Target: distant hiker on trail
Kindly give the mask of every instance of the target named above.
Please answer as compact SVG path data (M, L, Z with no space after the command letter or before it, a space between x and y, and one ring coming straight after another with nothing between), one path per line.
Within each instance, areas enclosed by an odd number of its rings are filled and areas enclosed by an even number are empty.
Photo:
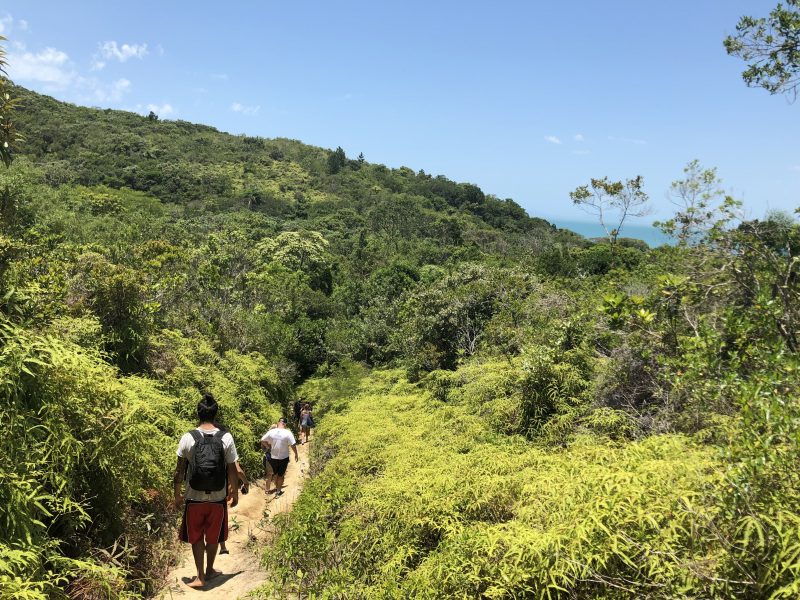
M230 499L232 508L238 504L238 477L236 465L238 456L232 434L215 426L214 421L218 411L217 403L211 394L204 394L197 407L199 424L197 428L183 435L178 445L176 470L174 478L174 502L177 509L183 505L184 512L180 532L180 540L191 544L197 575L187 586L194 588L203 588L207 582L221 574L213 568L219 543L228 538L226 499ZM187 481L185 499L181 495L184 475ZM207 563L204 569L204 556Z
M296 463L299 459L298 452L296 446L296 441L291 431L286 428L286 419L281 417L278 422L276 428L269 431L261 438L261 443L263 448L269 447L269 456L268 460L274 473L275 491L276 498L283 495L282 487L286 470L289 462L289 447L293 450ZM267 484L267 493L271 493Z
M309 440L310 431L314 424L310 404L305 403L302 409L300 418L301 432L300 430L301 444L307 443ZM303 436L305 437L303 441Z
M294 419L295 423L299 426L301 422L301 413L303 404L300 397L293 403L293 411Z

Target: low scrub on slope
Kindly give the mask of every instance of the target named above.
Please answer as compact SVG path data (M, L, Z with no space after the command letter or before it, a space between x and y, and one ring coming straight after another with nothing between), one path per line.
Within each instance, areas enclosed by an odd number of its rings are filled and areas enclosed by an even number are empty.
M338 376L340 384L315 379L305 385L307 395L329 409L319 429L314 451L321 473L307 485L292 514L281 518L277 545L266 554L265 564L276 565L284 587L318 598L554 598L792 597L797 587L797 573L791 562L798 549L797 517L791 514L787 485L798 491L785 454L798 452L783 446L784 459L768 476L774 485L785 484L770 502L763 495L745 511L732 485L764 483L761 477L747 471L757 450L742 438L759 439L738 429L737 444L723 453L683 435L658 435L634 442L615 442L605 434L578 433L565 450L548 449L517 435L500 435L464 401L443 402L407 381L400 370L368 372L352 366ZM464 387L482 384L474 369L465 373ZM764 422L764 414L755 409L745 429ZM352 393L346 410L337 393ZM753 406L771 402L764 396Z

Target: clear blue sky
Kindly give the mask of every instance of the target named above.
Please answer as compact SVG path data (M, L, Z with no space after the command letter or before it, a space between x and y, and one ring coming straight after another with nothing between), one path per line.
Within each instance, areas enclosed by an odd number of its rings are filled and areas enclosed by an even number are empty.
M515 199L532 214L548 217L585 218L569 201L568 192L592 177L624 178L642 174L655 208L653 219L672 213L665 192L691 158L718 168L727 189L744 201L752 217L774 208L792 210L800 205L800 104L743 85L740 60L727 56L721 42L743 14L765 15L778 0L738 0L647 2L639 0L588 0L571 2L367 1L136 2L33 0L26 2L0 2L0 17L10 56L12 78L20 84L74 103L133 110L209 124L233 133L292 138L329 148L341 145L351 157L363 152L368 160L396 167L403 165L479 185L488 193Z

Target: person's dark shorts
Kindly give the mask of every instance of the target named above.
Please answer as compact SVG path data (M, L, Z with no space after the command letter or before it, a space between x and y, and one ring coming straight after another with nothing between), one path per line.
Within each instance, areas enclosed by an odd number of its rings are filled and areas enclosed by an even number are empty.
M282 476L284 475L287 469L289 461L289 457L282 459L275 459L271 457L269 459L269 463L275 475Z

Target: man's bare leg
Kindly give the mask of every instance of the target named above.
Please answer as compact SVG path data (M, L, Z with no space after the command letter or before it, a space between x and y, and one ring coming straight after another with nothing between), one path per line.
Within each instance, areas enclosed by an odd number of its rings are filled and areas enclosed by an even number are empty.
M207 566L205 573L205 579L210 580L217 576L222 573L213 569L213 565L217 554L218 547L218 543L210 544L206 544Z
M195 564L197 571L197 576L186 586L193 588L201 588L205 586L206 579L204 565L204 558L206 551L206 545L202 539L198 542L192 544L192 551Z

